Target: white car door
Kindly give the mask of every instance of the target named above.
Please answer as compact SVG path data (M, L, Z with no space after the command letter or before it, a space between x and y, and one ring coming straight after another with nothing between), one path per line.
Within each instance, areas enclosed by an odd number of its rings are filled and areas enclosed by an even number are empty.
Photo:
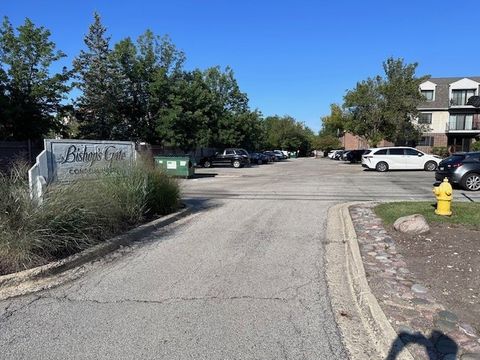
M375 150L372 150L372 154L367 155L365 159L365 163L366 163L368 167L374 169L379 162L386 162L388 165L387 156L387 149L383 149L377 150L373 149Z
M405 165L405 161L404 148L389 148L388 154L388 158L389 168L392 169L405 169L406 163Z
M423 169L425 160L424 159L424 154L412 148L406 148L405 151L405 165L407 169Z

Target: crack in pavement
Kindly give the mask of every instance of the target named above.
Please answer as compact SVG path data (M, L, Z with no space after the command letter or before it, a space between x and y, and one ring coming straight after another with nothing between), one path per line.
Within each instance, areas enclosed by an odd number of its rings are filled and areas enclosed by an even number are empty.
M292 313L289 313L288 317L288 321L291 325L296 335L296 336L300 341L300 349L299 349L302 355L302 359L306 359L305 348L305 340L303 336L302 337L302 332L298 327L293 320Z
M163 304L171 302L192 301L209 301L214 300L226 301L237 300L270 301L280 301L285 303L289 301L294 300L289 298L275 297L265 297L243 296L221 297L214 296L202 297L174 297L155 300L129 299L122 299L118 300L104 301L92 299L78 299L72 298L68 296L56 297L54 296L42 297L45 298L60 300L65 300L70 302L79 303L86 302L84 303L107 304L120 304L127 303L150 304Z
M10 308L17 302L13 301L9 304L7 306L4 310L4 315L3 313L0 317L0 322L3 322L7 320L19 311L23 310L42 298L41 296L35 296L34 298L26 303L21 305L20 307L10 310Z

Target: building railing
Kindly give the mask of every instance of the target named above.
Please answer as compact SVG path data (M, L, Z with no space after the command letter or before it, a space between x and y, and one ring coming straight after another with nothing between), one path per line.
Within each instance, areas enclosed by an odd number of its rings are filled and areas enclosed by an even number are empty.
M477 115L470 124L468 121L460 121L452 122L448 121L446 124L446 131L479 131L480 133L480 119Z
M469 98L475 95L471 95L468 97L463 99L459 99L454 97L450 98L450 106L470 106L468 103Z

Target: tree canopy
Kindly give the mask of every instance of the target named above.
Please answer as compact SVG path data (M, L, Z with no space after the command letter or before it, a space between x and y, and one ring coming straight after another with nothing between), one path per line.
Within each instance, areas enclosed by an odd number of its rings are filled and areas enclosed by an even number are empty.
M20 140L32 138L41 138L51 131L61 131L62 124L57 116L64 108L62 102L69 88L67 84L70 74L65 67L60 73L50 74L50 65L64 57L64 53L56 49L55 45L50 39L50 32L43 27L36 27L31 20L27 18L24 23L15 30L9 20L5 16L0 31L0 139L11 139Z
M383 139L396 143L405 143L417 140L424 129L413 121L418 114L417 107L424 99L419 90L419 85L426 80L428 76L417 77L415 73L418 63L405 64L403 59L388 58L383 64L385 77L378 76L358 82L355 88L346 92L344 99L344 106L348 111L348 120L345 127L354 134L363 137L373 146Z
M50 39L50 32L42 27L37 27L28 19L15 31L9 21L5 18L0 33L0 139L40 139L50 134L70 136L87 139L103 139L141 141L187 151L199 147L243 147L250 150L278 149L309 151L314 137L313 132L301 122L289 116L273 116L264 118L260 111L250 108L248 96L241 88L231 67L214 66L204 69L184 70L185 54L175 46L169 37L156 35L148 29L136 39L126 37L113 44L99 14L95 13L84 39L84 47L73 59L72 70L51 74L52 65L65 56ZM66 98L72 88L76 88L79 94L70 104Z

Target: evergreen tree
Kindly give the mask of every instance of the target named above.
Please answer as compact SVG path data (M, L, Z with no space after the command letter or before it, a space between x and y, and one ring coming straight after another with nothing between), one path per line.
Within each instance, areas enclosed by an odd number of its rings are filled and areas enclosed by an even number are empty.
M129 129L130 125L118 117L118 104L123 93L122 75L112 59L112 52L109 45L110 38L106 36L106 28L102 25L100 15L95 13L93 23L84 39L87 49L81 51L73 62L77 80L75 86L83 92L76 101L76 115L79 125L79 135L84 138L97 139L125 139L125 134Z
M184 58L183 52L177 50L168 37L156 36L149 29L139 37L136 44L128 37L115 45L113 53L113 59L121 75L121 89L122 93L119 99L118 108L119 116L130 125L131 131L127 136L132 139L155 143L159 141L156 131L156 123L154 114L158 113L160 109L168 107L168 98L171 93L173 84L176 78L181 77Z
M39 139L45 136L51 131L58 132L62 126L59 115L63 109L62 101L65 97L69 88L67 84L70 74L64 67L61 73L50 75L51 64L66 56L63 52L56 50L56 46L50 39L50 31L42 27L36 27L31 20L27 18L24 23L15 30L9 21L5 16L0 32L0 139L13 139L17 140L30 139Z

